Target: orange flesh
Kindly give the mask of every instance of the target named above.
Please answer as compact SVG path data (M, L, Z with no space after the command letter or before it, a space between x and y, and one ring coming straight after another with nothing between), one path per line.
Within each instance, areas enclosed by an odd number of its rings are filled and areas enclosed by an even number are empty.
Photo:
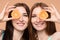
M21 17L21 16L20 12L16 9L12 11L14 12L11 13L12 18L17 19Z
M39 14L39 18L41 19L45 19L48 18L48 13L46 11L42 10Z

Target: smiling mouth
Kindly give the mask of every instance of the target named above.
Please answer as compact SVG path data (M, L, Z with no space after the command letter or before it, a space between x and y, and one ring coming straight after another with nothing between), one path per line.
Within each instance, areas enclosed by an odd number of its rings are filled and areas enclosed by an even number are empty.
M43 24L44 26L44 22L39 22L41 23L34 23L36 26L41 27Z
M16 23L20 26L24 26L26 24L24 23Z
M43 25L45 23L43 22L38 22L33 24L38 25L40 24Z

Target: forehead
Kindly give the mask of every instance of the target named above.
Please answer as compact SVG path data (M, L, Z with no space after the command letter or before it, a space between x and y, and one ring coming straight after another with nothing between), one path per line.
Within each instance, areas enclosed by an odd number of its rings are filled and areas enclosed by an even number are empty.
M19 12L24 13L26 13L26 9L25 8L21 6L22 7L17 7L15 8L19 10Z
M37 7L35 8L34 8L32 13L35 14L39 13L41 11L41 7Z

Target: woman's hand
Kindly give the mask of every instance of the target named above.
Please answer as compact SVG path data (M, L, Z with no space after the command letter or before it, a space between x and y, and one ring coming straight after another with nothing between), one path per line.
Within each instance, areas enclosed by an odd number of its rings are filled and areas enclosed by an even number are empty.
M51 13L51 18L45 19L45 21L49 21L56 22L60 23L60 14L59 13L53 4L51 4L51 7L44 7L45 10Z
M0 15L0 22L5 21L12 20L14 18L8 18L9 12L15 9L13 8L16 6L11 6L7 7L8 3L7 3L4 8L1 14Z

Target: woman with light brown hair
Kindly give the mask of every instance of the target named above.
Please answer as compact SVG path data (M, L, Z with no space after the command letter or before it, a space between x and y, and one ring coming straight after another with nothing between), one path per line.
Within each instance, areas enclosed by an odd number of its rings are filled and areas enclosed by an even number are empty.
M32 31L31 36L32 34L32 40L59 40L60 38L59 34L60 36L60 32L56 32L56 28L55 23L56 22L60 23L60 15L54 6L53 4L51 7L50 7L44 3L37 3L32 6L30 16L30 21L29 19L30 23L31 33ZM47 14L47 18L44 19L44 17L46 17ZM44 9L45 13L41 11L43 11ZM39 14L43 13L42 14L42 15ZM47 13L46 15L44 14ZM55 15L52 15L53 14ZM44 15L45 15L46 16L44 16ZM42 16L42 17L41 18L41 16Z

